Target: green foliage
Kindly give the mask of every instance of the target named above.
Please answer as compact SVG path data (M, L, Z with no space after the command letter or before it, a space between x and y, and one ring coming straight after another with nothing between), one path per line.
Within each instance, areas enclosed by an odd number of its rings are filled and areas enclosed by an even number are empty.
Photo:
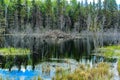
M0 48L0 54L4 56L7 55L25 55L30 54L30 50L28 49L16 48Z
M100 0L96 3L94 2L89 4L87 1L88 0L85 0L85 4L82 2L77 2L77 0L70 0L70 2L69 2L66 0L0 0L0 23L3 23L0 26L4 27L5 26L9 29L14 29L17 25L21 30L21 26L25 26L27 24L31 24L32 26L32 28L37 27L43 27L43 26L48 28L48 27L53 29L54 28L62 29L60 28L61 26L63 30L64 29L66 28L66 30L70 29L70 30L74 28L76 25L76 24L79 26L76 26L82 30L82 28L87 29L87 24L88 12L91 16L91 26L92 24L93 25L95 17L96 18L98 18L98 20L97 19L96 24L100 24L102 21L102 19L100 19L99 18L103 18L101 17L104 16L106 20L104 26L103 24L104 28L106 28L113 27L117 22L116 18L118 18L117 14L119 14L119 12L117 8L117 4L115 0L104 0L104 2L103 2ZM7 21L8 22L8 26L4 23ZM6 10L6 19L4 13ZM1 21L6 20L3 22ZM41 24L36 24L39 23ZM95 28L97 28L96 26Z
M117 9L117 5L116 0L104 0L104 8L107 10L112 11L116 11Z
M112 46L108 46L97 49L98 54L95 55L100 55L106 57L116 57L120 58L120 45L114 45Z

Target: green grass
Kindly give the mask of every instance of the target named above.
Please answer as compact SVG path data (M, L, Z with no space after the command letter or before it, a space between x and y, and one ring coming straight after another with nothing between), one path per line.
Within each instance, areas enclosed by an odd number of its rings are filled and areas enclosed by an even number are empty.
M25 55L30 54L30 50L28 49L17 48L13 48L11 47L9 48L0 48L0 55L6 56L7 55Z
M120 45L115 45L111 46L108 46L100 48L97 49L97 52L99 52L94 55L103 56L107 58L113 58L114 57L118 59L117 70L118 68L119 76L120 74Z
M108 58L111 57L115 57L120 58L120 45L114 45L112 46L108 46L100 48L97 49L97 53L94 55L98 55L103 56Z

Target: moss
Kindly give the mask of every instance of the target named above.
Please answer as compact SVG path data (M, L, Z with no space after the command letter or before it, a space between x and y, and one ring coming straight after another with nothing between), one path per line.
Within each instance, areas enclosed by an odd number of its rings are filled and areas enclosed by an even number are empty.
M28 49L16 48L14 48L10 47L12 48L0 48L0 54L4 56L7 55L25 55L30 54L30 50Z
M108 46L100 48L99 48L96 50L98 53L94 55L98 55L106 57L116 57L120 58L120 45L114 45L112 46Z
M76 70L72 73L62 75L62 74L57 75L52 79L55 80L110 80L112 78L112 74L108 72L110 71L109 70L110 66L106 63L99 63L96 67L90 68L85 68L87 69L83 68L85 69L79 68L81 67L76 68Z

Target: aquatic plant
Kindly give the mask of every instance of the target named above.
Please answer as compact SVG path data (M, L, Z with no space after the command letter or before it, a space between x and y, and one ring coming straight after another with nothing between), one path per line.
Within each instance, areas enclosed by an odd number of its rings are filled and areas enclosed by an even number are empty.
M61 74L57 74L53 79L54 80L110 80L112 78L112 74L108 72L110 71L109 70L110 66L106 63L100 63L98 64L96 65L98 66L91 68L85 68L83 69L79 67L75 69L75 71L68 74L64 74L64 76L61 72Z
M110 66L106 63L102 63L104 62L100 63L96 66L96 67L91 69L90 72L90 73L93 77L94 78L92 79L97 78L101 80L102 78L102 80L105 79L105 80L108 79L109 80L112 76L111 72L110 74L109 72Z
M35 76L32 80L41 80L43 79L39 76Z
M38 80L42 80L40 76L38 76Z
M0 75L0 80L2 80L2 77Z
M28 63L30 65L33 63L31 58L30 60L29 58Z
M43 65L42 66L42 73L50 74L50 71L51 69L49 64L45 65L47 66Z
M85 67L85 65L81 64L80 64L79 63L78 68L79 68L83 70L87 69Z
M30 50L28 49L16 48L11 47L9 48L0 48L0 54L4 56L7 55L25 55L30 54Z
M59 73L63 72L63 68L59 67L56 67L56 73Z
M120 45L114 45L110 46L107 46L99 48L96 50L98 53L94 55L101 55L99 56L110 57L108 58L112 57L116 57L120 58Z
M117 68L120 76L120 61L119 59L117 66Z

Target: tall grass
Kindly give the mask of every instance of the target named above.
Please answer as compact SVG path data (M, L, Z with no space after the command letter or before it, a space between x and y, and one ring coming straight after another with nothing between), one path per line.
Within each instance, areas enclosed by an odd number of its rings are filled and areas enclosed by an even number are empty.
M68 74L64 74L64 76L61 72L61 74L56 73L56 76L52 79L55 80L110 80L112 78L112 74L108 72L110 71L109 70L110 66L106 63L99 63L96 67L90 68L83 68L83 65L80 69L80 67L76 68L77 69L73 72Z

